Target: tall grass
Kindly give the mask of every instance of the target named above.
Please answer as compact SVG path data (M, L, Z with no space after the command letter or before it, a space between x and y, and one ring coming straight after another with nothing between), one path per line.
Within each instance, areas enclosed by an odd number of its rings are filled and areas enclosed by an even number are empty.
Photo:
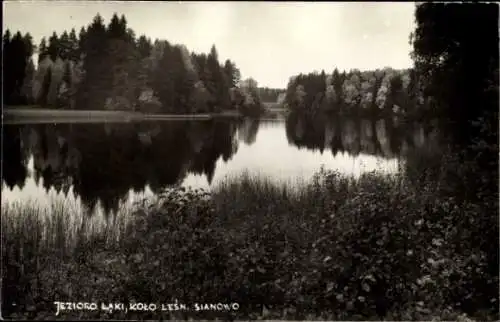
M115 247L122 238L131 218L132 209L125 207L121 208L109 218L102 211L90 212L73 199L66 199L61 196L52 196L46 204L32 199L23 203L2 201L1 215L2 249L2 274L3 281L2 296L4 317L13 311L22 311L23 315L13 315L12 318L42 318L46 315L52 315L53 301L73 293L73 287L69 284L82 277L78 267L87 264L91 253L98 253L102 250ZM67 277L74 275L71 279Z
M463 201L442 191L449 177L411 177L370 172L355 178L322 169L309 183L278 182L249 172L223 181L210 192L182 188L168 189L155 200L136 208L127 208L111 221L100 218L93 219L77 211L68 220L69 206L53 207L50 212L39 212L33 204L2 209L2 230L8 254L3 254L9 288L3 293L24 303L14 308L4 301L7 313L28 312L54 317L53 312L42 308L28 309L31 303L40 303L42 296L28 286L20 290L19 285L28 285L34 280L40 281L39 290L53 290L45 299L47 303L55 298L155 302L239 302L240 310L225 318L328 319L332 320L385 319L402 320L463 319L465 314L483 320L498 319L498 274L487 269L490 255L484 246L484 237L499 227L482 225L484 204ZM190 311L181 316L168 312L104 315L84 313L67 313L63 317L124 318L209 318L220 317L224 313ZM42 267L36 272L19 271L16 265L40 258L38 254L52 254L48 259L62 264L63 269ZM76 256L61 258L56 251L62 247ZM49 283L62 274L75 277L60 283ZM19 275L26 281L14 286ZM85 261L77 259L85 253Z
M119 241L123 235L133 210L122 205L117 212L107 216L101 211L91 212L72 199L52 198L45 207L33 199L27 202L6 202L2 204L2 234L11 240L32 245L39 252L57 249L63 254L71 254L78 244L86 243L95 240L101 240L108 246Z

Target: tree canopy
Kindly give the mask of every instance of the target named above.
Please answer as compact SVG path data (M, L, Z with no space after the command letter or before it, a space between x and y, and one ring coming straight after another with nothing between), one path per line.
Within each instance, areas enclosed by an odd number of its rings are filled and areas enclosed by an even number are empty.
M231 99L239 96L231 94L237 92L241 96L253 95L251 100L260 103L259 92L254 90L250 95L240 86L241 74L235 63L229 59L220 63L216 46L212 45L208 54L190 52L183 44L173 44L166 40L152 40L145 35L136 36L135 32L128 27L126 17L115 13L107 25L101 15L97 14L88 26L83 26L78 33L74 29L42 38L38 46L33 45L33 38L29 35L13 34L7 29L4 34L4 59L6 68L4 74L4 103L8 105L21 105L35 103L41 106L84 109L102 109L139 110L170 113L182 113L214 112L233 109L245 110L255 108L244 105L245 101ZM35 50L38 54L38 65L36 70L32 61Z

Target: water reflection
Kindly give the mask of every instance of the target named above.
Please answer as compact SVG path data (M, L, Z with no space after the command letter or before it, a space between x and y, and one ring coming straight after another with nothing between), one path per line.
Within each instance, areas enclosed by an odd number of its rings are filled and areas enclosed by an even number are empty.
M11 189L15 186L23 187L28 174L28 171L26 166L29 155L27 147L21 136L21 131L16 127L4 126L2 133L2 180L5 185Z
M156 194L166 186L183 185L207 188L229 177L233 177L247 171L280 180L309 179L323 164L326 168L335 169L348 174L358 175L362 172L377 169L390 172L397 171L398 165L397 158L401 145L423 144L425 133L419 127L407 137L416 138L407 143L405 139L390 137L401 134L397 128L383 120L328 119L324 118L311 119L290 115L286 121L248 119L240 121L215 120L207 121L185 121L102 124L54 124L4 125L4 139L2 203L22 200L26 198L47 199L51 196L74 199L84 207L90 209L101 209L106 213L113 211L137 196ZM328 148L333 153L324 153Z
M344 152L353 156L364 155L370 155L385 159L404 158L409 148L421 148L435 133L430 129L425 129L423 125L416 123L404 123L399 120L387 119L362 119L350 117L339 118L329 117L319 113L315 115L292 113L287 120L286 127L287 138L290 143L300 148L305 147L309 149L323 151L329 148L333 155Z
M236 153L238 141L234 138L237 131L236 124L225 122L204 122L137 123L129 124L66 124L6 125L4 133L5 150L4 167L4 182L10 190L16 185L21 188L26 180L29 165L33 173L33 181L37 187L43 187L47 194L51 187L57 192L67 193L70 187L92 209L100 199L106 211L116 208L119 202L131 189L136 192L143 191L147 185L153 192L157 192L164 187L179 184L189 172L205 175L210 183L214 174L216 161L220 157L227 162ZM28 163L30 157L32 162Z
M252 144L256 141L257 133L259 129L260 120L256 119L248 119L240 123L238 135L239 139L239 140L244 142L248 145Z

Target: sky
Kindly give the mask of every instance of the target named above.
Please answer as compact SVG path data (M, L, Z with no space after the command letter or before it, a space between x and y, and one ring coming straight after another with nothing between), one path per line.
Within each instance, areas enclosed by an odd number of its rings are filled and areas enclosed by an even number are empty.
M54 30L59 34L74 27L78 33L82 26L87 26L98 12L108 24L113 13L124 14L128 22L128 27L133 29L137 36L144 34L152 39L165 39L172 43L183 44L191 51L208 53L212 44L216 45L220 60L231 59L240 70L243 78L252 77L262 86L285 89L291 76L323 70L330 74L336 67L343 71L351 69L370 70L386 67L407 68L411 66L409 36L414 28L414 3L410 2L198 2L178 2L62 1L3 1L3 30L29 32L37 45L43 37L49 37Z

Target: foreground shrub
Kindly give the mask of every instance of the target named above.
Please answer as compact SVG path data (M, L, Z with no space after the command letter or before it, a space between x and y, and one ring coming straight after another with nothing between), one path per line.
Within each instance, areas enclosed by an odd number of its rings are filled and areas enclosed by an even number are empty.
M418 185L412 185L408 179L399 175L386 176L372 171L356 179L323 169L308 183L295 190L286 183L277 183L247 174L224 183L210 192L179 188L165 190L155 202L139 207L133 214L133 220L126 224L118 243L109 243L99 250L89 245L86 266L77 266L71 257L59 261L64 263L62 274L76 276L64 285L53 283L54 294L67 299L88 298L94 300L155 303L183 303L190 307L195 303L239 303L240 310L224 312L198 312L191 310L175 312L117 312L93 316L103 318L167 318L284 319L375 320L388 319L399 320L464 319L468 316L481 320L498 319L498 271L491 270L492 254L486 246L497 227L483 225L485 205L452 197L434 181L424 180ZM7 269L8 283L12 286L17 276ZM21 273L23 279L32 280L32 276ZM9 270L14 263L9 259L6 264ZM32 295L33 289L22 289ZM41 267L42 274L49 272Z

